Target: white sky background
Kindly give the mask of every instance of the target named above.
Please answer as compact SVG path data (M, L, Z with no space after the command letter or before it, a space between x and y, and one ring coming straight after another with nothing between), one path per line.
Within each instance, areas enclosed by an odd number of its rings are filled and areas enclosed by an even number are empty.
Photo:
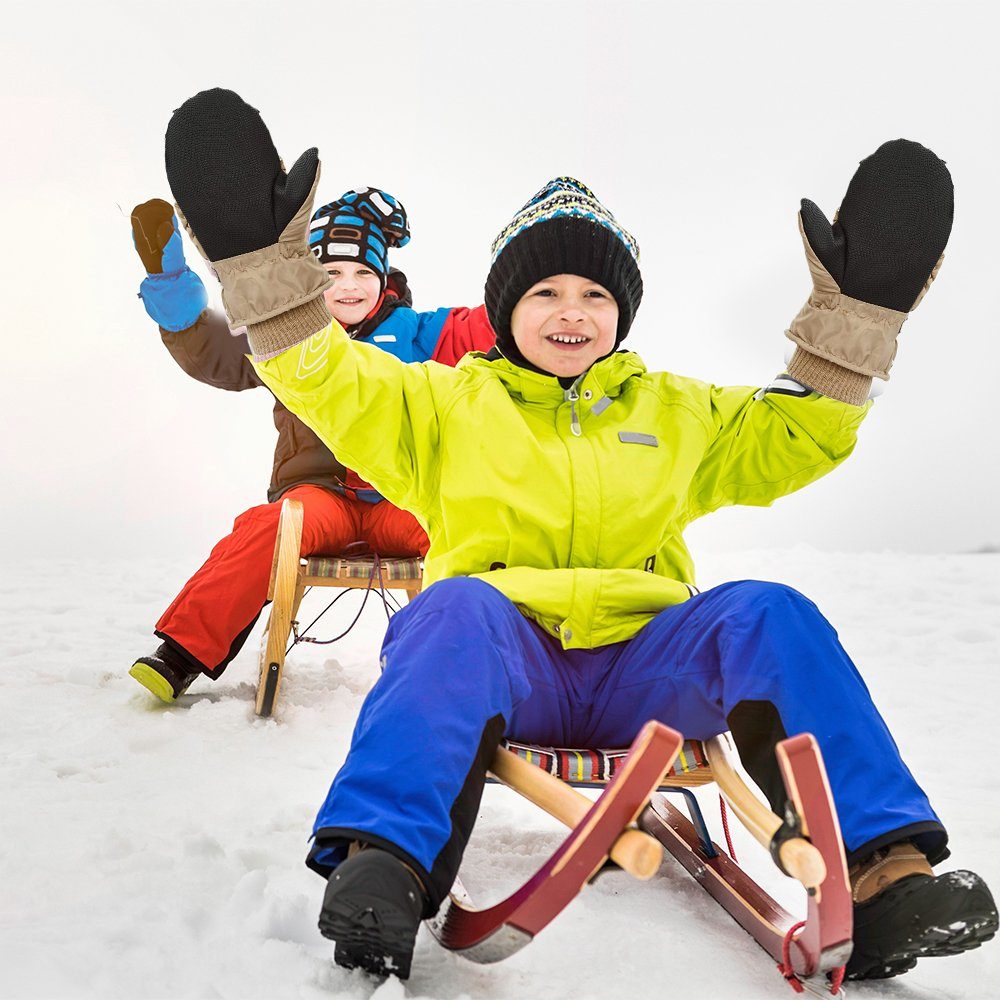
M286 162L316 144L323 160L322 200L364 182L387 188L408 206L414 237L392 260L409 274L417 308L480 303L491 238L548 177L567 172L587 182L641 243L646 295L628 343L649 365L723 384L763 384L783 366L786 327L811 287L794 219L800 196L812 197L832 216L860 159L886 140L902 136L922 141L947 160L956 182L956 221L942 275L904 329L891 383L866 423L855 455L835 474L769 510L735 509L702 521L687 534L694 550L809 544L831 549L968 550L1000 541L995 515L997 485L995 382L1000 363L995 297L1000 192L995 18L974 4L453 2L242 3L24 3L5 12L0 67L4 153L0 170L4 335L2 551L7 555L205 553L243 509L264 500L275 437L267 392L218 392L189 379L172 363L135 294L143 273L131 243L128 211L147 197L170 197L163 169L163 134L172 110L201 88L229 86L260 109Z

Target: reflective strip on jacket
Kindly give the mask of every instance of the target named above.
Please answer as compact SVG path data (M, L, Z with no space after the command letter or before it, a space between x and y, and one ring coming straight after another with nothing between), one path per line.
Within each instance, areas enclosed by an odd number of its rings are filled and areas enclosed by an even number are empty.
M591 648L631 638L662 609L688 599L694 568L681 532L695 518L729 504L766 505L826 474L851 453L866 410L812 393L761 392L751 387L717 387L664 372L649 373L637 355L623 350L595 364L567 391L556 380L480 354L469 354L455 369L431 363L407 365L369 345L352 342L336 322L256 369L264 383L334 451L393 503L414 513L431 538L425 565L425 586L452 575L476 576L495 586L567 648Z

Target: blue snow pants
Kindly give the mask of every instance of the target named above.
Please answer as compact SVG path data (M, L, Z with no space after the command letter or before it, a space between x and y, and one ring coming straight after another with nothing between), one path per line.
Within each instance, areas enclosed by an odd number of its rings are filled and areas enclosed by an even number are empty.
M631 640L589 650L567 649L520 613L509 599L483 581L461 577L436 582L391 619L382 649L383 673L363 705L348 754L318 814L308 865L325 876L345 857L350 841L361 840L391 851L420 873L434 910L449 892L478 811L486 771L501 736L548 746L627 747L646 720L656 719L697 740L731 730L742 761L779 812L785 795L773 753L776 740L805 731L813 733L823 754L850 862L899 839L914 839L934 863L947 855L947 834L905 764L862 679L829 624L812 602L787 586L755 581L728 582L661 612Z

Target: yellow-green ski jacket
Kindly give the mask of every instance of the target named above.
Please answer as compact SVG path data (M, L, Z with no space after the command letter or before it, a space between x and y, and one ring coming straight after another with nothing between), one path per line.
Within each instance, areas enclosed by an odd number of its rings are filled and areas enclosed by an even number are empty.
M335 321L304 342L254 366L277 398L315 431L325 444L393 503L414 513L430 537L424 584L459 575L477 576L500 590L566 648L591 648L631 638L662 609L688 599L694 581L693 564L681 532L695 518L728 504L766 505L826 474L850 454L866 409L807 392L712 386L665 372L648 373L637 354L621 351L597 363L567 391L554 379L472 353L454 369L433 362L406 364L371 345L351 341Z

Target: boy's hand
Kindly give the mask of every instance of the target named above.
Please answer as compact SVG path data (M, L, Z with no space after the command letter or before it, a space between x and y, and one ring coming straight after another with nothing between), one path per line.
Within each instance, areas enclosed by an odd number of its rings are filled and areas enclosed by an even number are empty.
M919 303L937 273L951 229L953 214L953 183L945 163L921 144L901 139L885 143L858 167L832 225L815 203L803 198L798 220L814 285L813 293L786 333L799 347L788 373L820 392L859 405L866 399L872 376L886 379L896 351L896 337L907 315Z
M308 248L308 227L320 171L317 149L306 150L286 173L261 115L232 91L216 89L197 94L174 112L166 133L165 154L167 175L183 221L200 252L212 265L222 283L224 303L233 327L246 325L255 354L272 353L296 343L330 322L321 294L329 284L328 274Z
M162 199L153 199L136 206L132 211L131 218L134 245L148 274L176 273L184 269L185 263L181 239L173 206Z
M133 241L148 275L141 285L139 294L147 313L161 328L170 332L181 332L193 326L207 306L207 295L201 279L186 265L182 241L173 207L163 199L153 199L134 207L131 216Z

